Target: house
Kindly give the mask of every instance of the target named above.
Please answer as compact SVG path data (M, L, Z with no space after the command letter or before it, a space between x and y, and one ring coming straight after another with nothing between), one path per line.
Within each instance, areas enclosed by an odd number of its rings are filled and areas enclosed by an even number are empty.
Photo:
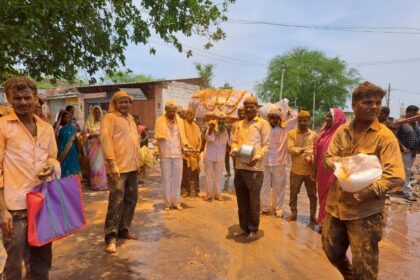
M60 109L64 109L68 105L72 105L76 108L75 117L82 126L91 109L94 105L98 105L104 110L108 111L109 107L109 103L113 93L119 90L127 91L134 99L130 113L138 116L143 123L149 130L153 130L156 118L164 113L164 105L168 99L173 99L182 107L187 108L190 99L193 94L198 91L202 82L202 78L191 78L187 79L164 80L148 82L85 86L81 86L64 89L56 89L47 91L39 96L46 101L44 111L51 123L55 122L55 118Z

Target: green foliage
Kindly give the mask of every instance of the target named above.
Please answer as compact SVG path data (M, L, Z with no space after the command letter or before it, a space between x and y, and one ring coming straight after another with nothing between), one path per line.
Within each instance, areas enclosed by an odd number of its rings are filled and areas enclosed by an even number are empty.
M270 62L266 78L256 86L257 93L260 98L267 102L275 102L279 101L280 92L281 64L285 66L283 97L289 98L291 106L295 104L299 107L304 107L312 111L313 101L313 93L316 92L316 103L317 119L317 123L331 107L345 107L346 99L349 95L349 89L357 84L360 80L360 76L357 70L353 68L349 68L345 62L337 57L331 58L325 56L325 54L319 51L312 51L305 48L295 48L290 51L282 55L274 57Z
M78 86L82 86L87 84L87 82L77 79L71 81L63 80L54 80L54 82L50 81L53 79L45 78L44 79L37 81L35 81L37 88L41 88L46 89L59 87L61 88L65 88Z
M129 83L144 82L148 82L156 80L152 76L143 74L136 74L134 73L130 70L122 71L124 70L119 70L110 74L106 74L105 77L100 78L103 83L108 84Z
M2 1L0 11L0 81L14 74L25 74L39 80L47 76L57 79L72 80L82 68L92 77L98 70L103 69L109 74L117 70L121 65L125 65L125 58L124 51L130 41L136 44L149 45L151 34L156 34L164 41L176 47L179 52L185 52L188 57L193 53L189 50L185 50L179 38L181 36L189 37L195 35L207 38L206 48L210 48L214 43L225 38L225 34L220 27L220 23L227 19L225 15L228 5L236 0L220 0L216 5L210 0L141 0L137 1L97 0L86 1L38 0L25 1L21 0ZM155 53L155 49L151 46L150 53ZM96 82L93 77L89 82Z
M220 87L220 89L233 89L233 87L227 82L226 81L223 85L223 86Z
M214 65L212 64L205 64L195 63L195 67L197 71L199 76L203 79L203 84L202 82L201 88L212 88L212 80L214 76L213 69L214 71Z

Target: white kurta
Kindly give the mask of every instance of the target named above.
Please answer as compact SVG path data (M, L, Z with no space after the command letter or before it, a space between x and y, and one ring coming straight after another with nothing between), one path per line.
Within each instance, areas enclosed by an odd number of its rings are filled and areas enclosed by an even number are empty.
M206 190L208 198L212 197L219 196L221 192L222 177L224 168L226 149L227 144L230 144L230 140L229 135L227 131L226 131L219 135L215 135L215 132L211 135L206 134L206 145L204 153L204 169L206 181Z
M176 123L172 124L172 125L168 123L166 134L168 139L159 139L158 142L160 157L160 162L162 178L163 189L165 194L165 203L166 207L176 206L176 205L180 204L180 192L182 177L183 162L182 161L180 133L178 127Z
M290 158L287 151L287 138L288 132L296 126L297 120L297 115L295 114L286 122L285 129L278 126L271 129L270 138L269 150L265 158L264 175L260 197L261 201L261 210L265 212L273 210L281 210L284 204L285 189L287 182L286 166L290 163Z

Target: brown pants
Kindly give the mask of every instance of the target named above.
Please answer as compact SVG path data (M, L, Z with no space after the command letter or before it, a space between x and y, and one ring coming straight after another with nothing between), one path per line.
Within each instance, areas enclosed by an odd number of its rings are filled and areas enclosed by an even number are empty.
M183 160L183 169L182 176L181 189L181 193L183 194L188 193L186 194L192 195L193 191L194 191L196 196L200 191L199 184L199 169L193 170L189 167L188 166L187 162L184 158Z
M378 261L379 251L378 242L382 239L383 231L383 217L380 212L371 216L355 220L341 220L328 214L323 227L322 240L323 250L330 261L340 272L343 276L345 280L372 280L378 278ZM346 254L350 245L352 256L352 262L351 264Z
M289 205L291 209L292 214L297 213L297 205L298 195L300 191L302 183L305 183L306 190L310 203L310 211L311 217L315 217L317 205L317 195L316 182L311 180L309 175L298 175L291 172L290 175L290 201Z

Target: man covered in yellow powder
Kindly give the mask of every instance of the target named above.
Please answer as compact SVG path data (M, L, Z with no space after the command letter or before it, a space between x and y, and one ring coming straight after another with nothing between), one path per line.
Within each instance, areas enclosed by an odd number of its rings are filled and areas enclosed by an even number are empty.
M61 169L57 158L57 145L52 127L35 114L35 105L37 101L37 87L29 78L16 76L8 79L4 84L7 99L12 108L7 115L0 119L0 226L4 236L4 244L8 255L4 272L5 279L22 279L22 263L25 254L30 253L28 261L32 279L47 279L52 263L52 243L37 247L29 246L27 240L28 230L26 194L34 187L50 176L55 171L56 176L60 176Z
M112 97L110 104L109 113L102 118L100 127L103 154L105 161L105 166L108 177L109 197L108 209L105 222L105 239L107 246L106 251L109 253L116 253L116 243L118 238L137 240L137 236L128 231L131 224L138 198L137 173L141 160L138 150L140 145L137 127L133 117L129 112L132 101L132 97L123 91L117 91Z
M312 226L316 224L317 193L316 186L316 182L312 180L310 176L313 169L313 146L317 136L316 132L309 129L310 117L310 113L302 109L298 114L298 127L290 131L288 135L288 151L291 155L292 163L290 175L290 200L289 204L291 209L291 215L288 217L287 221L296 221L297 217L297 201L302 183L305 184L307 194L310 201L310 220L309 224Z
M177 115L177 106L174 100L168 100L165 105L165 113L156 120L155 127L155 153L160 159L161 173L164 192L165 207L164 210L169 211L172 207L182 211L180 195L183 165L182 156L182 148L186 146L188 142L185 135L184 121Z
M183 155L183 172L182 179L181 188L184 192L183 196L198 196L200 191L199 182L199 156L202 142L200 129L194 120L195 116L195 112L191 109L187 109L185 112L184 122L185 134L187 141L188 148Z
M353 121L338 128L330 143L324 158L324 165L327 170L334 171L336 162L343 161L346 157L362 153L378 156L383 170L381 178L360 191L352 193L344 191L339 182L335 179L330 187L326 204L327 216L323 227L322 236L323 250L330 261L340 272L344 279L378 279L379 242L383 237L385 195L389 190L401 186L404 181L404 170L402 158L398 141L393 133L383 124L379 123L378 118L381 108L382 99L386 93L383 89L369 82L363 82L352 92L352 107L355 117ZM352 254L352 263L347 256L349 246Z

